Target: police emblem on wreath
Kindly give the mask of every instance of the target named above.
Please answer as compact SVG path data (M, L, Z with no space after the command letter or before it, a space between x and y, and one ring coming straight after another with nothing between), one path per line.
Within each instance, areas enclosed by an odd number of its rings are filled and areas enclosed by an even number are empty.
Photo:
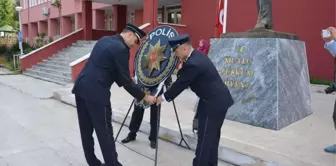
M140 48L137 52L135 58L135 74L137 83L145 93L150 95L157 96L162 89L164 85L164 81L169 77L170 77L176 67L178 60L168 43L168 39L178 35L177 31L173 27L169 26L159 26L153 30L148 33L147 38L142 44ZM135 104L143 107L144 108L148 108L150 105L144 101L139 101L135 100Z

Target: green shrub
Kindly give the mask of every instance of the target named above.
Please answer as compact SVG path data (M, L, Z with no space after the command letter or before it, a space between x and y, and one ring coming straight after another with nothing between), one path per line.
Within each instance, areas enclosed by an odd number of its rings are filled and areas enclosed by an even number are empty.
M0 45L0 55L5 53L7 50L8 49L6 45Z
M5 49L7 50L3 53L3 57L6 58L7 61L11 61L13 59L13 55L18 54L20 53L19 42L16 42L15 44L8 48ZM28 43L24 42L22 44L24 51L24 53L30 53L28 52L32 51L32 47L30 47L30 45Z
M32 51L34 50L30 47L23 47L25 48L23 52L25 53L23 54L27 54L31 52Z
M17 42L13 45L12 46L10 49L10 53L14 54L18 52L20 52L19 43Z
M17 42L13 45L11 45L13 46L9 48L9 53L14 54L20 53L20 51L19 42ZM27 51L32 51L33 49L28 43L24 42L22 42L22 46L24 51L24 53L30 53Z

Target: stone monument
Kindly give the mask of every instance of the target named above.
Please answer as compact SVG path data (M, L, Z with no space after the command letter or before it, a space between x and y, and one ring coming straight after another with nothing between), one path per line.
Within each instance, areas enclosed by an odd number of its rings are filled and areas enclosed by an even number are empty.
M271 14L259 14L263 13L271 12L271 9L265 9L265 5L270 7L271 0L257 0L259 15L255 28L246 32L238 33L228 33L222 34L221 38L215 38L210 41L211 46L208 56L215 64L223 80L228 87L235 100L235 104L229 109L226 118L230 120L274 130L279 130L311 114L311 94L306 52L305 43L299 40L297 35L280 32L272 31L272 23ZM268 16L267 22L263 22L263 16Z

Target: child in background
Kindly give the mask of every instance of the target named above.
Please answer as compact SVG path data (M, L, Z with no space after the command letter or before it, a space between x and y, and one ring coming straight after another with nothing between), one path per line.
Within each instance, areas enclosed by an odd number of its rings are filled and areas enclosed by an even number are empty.
M199 42L198 52L199 51L200 51L206 55L208 54L209 49L209 45L207 41L203 39L202 38Z

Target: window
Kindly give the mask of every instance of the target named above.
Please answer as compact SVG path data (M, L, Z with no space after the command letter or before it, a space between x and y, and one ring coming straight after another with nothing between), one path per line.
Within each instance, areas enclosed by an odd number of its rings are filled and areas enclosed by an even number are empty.
M75 16L73 15L69 17L71 24L72 28L72 32L74 32L76 30L75 27Z
M166 12L167 13L166 18L166 22L168 23L177 24L181 24L182 22L181 23L182 17L181 10L181 6L176 6L172 7L167 7Z
M177 24L181 24L181 16L182 18L181 12L176 12L176 17L177 21L176 19L177 23Z
M129 12L129 16L128 23L135 24L135 16L133 11L131 12Z
M29 7L32 7L36 5L37 0L29 0Z
M29 0L29 7L32 7L45 2L48 0Z
M60 19L57 19L56 25L57 23L57 30L56 28L57 32L56 30L56 35L60 35L60 27L61 29L60 24Z
M173 12L168 12L168 18L167 22L170 23L175 23L175 13Z
M23 7L23 8L27 8L28 6L27 1L28 3L28 0L24 0Z
M113 26L112 15L112 10L105 10L105 29L108 30L113 30L112 24Z
M161 9L162 8L158 9L157 21L160 22L164 22L163 10Z

